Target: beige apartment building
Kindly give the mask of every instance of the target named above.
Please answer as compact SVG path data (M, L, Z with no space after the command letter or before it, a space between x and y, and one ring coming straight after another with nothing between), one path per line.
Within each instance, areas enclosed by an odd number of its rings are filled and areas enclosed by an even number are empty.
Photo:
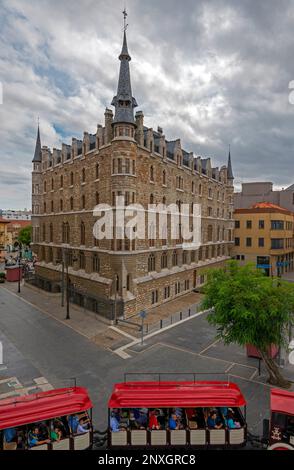
M169 142L160 126L156 131L145 126L143 111L133 112L138 103L132 94L129 63L131 59L128 50L125 31L120 59L120 68L117 92L111 104L115 110L106 109L104 126L98 124L96 134L84 132L82 141L73 137L71 145L63 144L61 149L50 149L41 145L40 133L38 128L32 175L32 204L33 250L38 256L35 284L47 290L58 293L61 287L61 259L68 265L72 300L89 309L113 319L114 309L126 317L136 314L142 309L150 309L191 291L204 283L206 268L221 266L231 255L233 244L233 177L230 154L228 164L218 168L212 166L211 158L203 158L183 149L180 138ZM202 244L199 249L191 250L185 249L181 235L173 241L168 230L165 239L157 237L152 240L147 236L143 239L110 239L97 240L93 235L93 227L97 219L93 214L94 206L102 203L114 206L116 196L124 196L126 204L139 203L145 208L150 204L187 204L200 203L202 211Z
M243 264L250 262L256 264L257 267L264 269L267 275L272 275L279 276L285 273L293 270L294 248L293 241L294 217L293 213L279 206L269 203L256 203L251 208L243 209L235 209L234 214L235 224L233 257L238 260Z

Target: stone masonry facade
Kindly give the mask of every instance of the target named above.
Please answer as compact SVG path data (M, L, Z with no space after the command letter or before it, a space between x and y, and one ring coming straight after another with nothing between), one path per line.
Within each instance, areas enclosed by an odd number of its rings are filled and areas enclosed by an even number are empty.
M86 307L113 319L113 303L119 305L119 314L128 317L137 314L142 309L150 309L200 287L204 283L207 268L221 266L230 257L233 243L233 179L230 162L219 169L212 167L210 158L196 157L182 148L180 139L168 141L160 127L156 131L145 127L143 112L139 111L133 116L134 98L121 88L128 78L130 57L127 50L125 33L123 48L120 56L121 68L117 96L114 100L115 114L110 109L106 108L104 126L98 125L96 134L85 132L82 140L72 138L72 145L62 144L62 149L50 149L41 145L39 128L33 162L32 183L32 200L33 250L37 255L36 276L53 292L61 289L61 260L66 260L71 284L79 293L79 301L83 305L83 297L91 297L91 305ZM115 196L124 196L126 204L139 203L146 208L149 203L201 204L202 244L198 250L187 250L183 248L182 239L172 241L169 231L165 239L150 240L147 235L144 240L112 239L96 240L93 234L93 227L97 219L93 214L94 207L99 203L114 206ZM130 114L124 113L126 108Z

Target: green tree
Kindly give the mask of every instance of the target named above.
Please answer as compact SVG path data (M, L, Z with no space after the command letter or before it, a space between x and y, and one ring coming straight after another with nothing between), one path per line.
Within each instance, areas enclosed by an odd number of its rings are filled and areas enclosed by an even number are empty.
M293 323L294 297L294 285L282 280L265 276L263 272L252 265L239 266L236 261L229 261L223 269L216 269L208 271L208 281L204 289L205 296L202 307L214 309L208 316L208 322L217 327L217 337L223 340L225 344L235 343L241 346L251 344L259 350L269 375L268 383L285 388L290 387L291 383L283 377L278 366L268 353L272 344L282 347L287 347L288 334L289 328Z
M29 225L20 230L18 238L18 241L24 246L29 246L31 242L32 227L33 226Z

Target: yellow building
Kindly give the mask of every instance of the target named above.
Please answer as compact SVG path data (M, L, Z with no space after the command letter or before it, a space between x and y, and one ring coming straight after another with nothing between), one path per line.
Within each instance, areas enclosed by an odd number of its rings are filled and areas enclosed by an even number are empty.
M234 235L235 239L233 253L233 257L238 260L243 264L250 262L255 263L257 267L263 268L268 275L275 275L279 276L285 273L293 270L293 255L294 251L293 244L294 213L274 204L263 202L252 205L252 208L244 209L235 209L234 213L235 225Z
M7 227L9 223L9 220L1 219L0 217L0 261L2 261L6 255L6 249L8 242Z

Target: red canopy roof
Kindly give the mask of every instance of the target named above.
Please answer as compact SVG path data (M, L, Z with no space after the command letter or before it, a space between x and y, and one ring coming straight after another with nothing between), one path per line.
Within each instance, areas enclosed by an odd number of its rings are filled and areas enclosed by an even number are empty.
M214 381L209 382L201 381L194 382L192 381L184 381L180 382L174 381L164 381L162 382L131 382L115 384L113 391L108 404L108 408L131 408L144 407L148 408L167 407L203 407L216 406L239 407L245 405L246 401L237 385L233 383Z
M91 408L93 406L86 389L81 387L76 387L72 388L65 388L52 390L30 395L21 396L0 400L0 429L19 426L27 424L41 421L70 414L81 412Z
M279 389L272 389L271 392L271 411L273 412L277 412L284 413L288 415L294 415L294 392L287 391Z

